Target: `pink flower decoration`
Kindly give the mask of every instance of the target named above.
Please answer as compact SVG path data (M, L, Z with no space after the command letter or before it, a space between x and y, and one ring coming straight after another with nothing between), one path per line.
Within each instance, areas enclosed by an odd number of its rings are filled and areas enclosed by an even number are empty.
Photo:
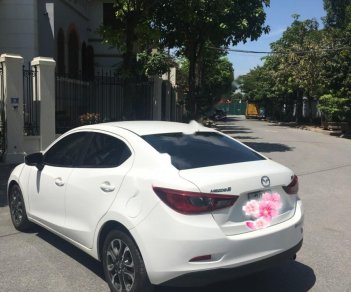
M257 200L250 200L242 208L246 216L251 216L258 217L259 213L259 204Z
M270 225L270 222L268 221L263 217L260 218L255 221L255 228L257 229L261 229L265 228Z
M254 230L261 229L265 228L270 225L270 222L265 219L264 217L261 217L254 221L246 221L246 226L251 229Z
M259 201L255 200L251 200L246 203L242 208L245 214L245 215L257 218L257 220L251 221L246 221L245 223L248 228L253 230L267 228L265 227L269 226L272 220L275 216L279 215L279 210L282 206L281 196L277 193L271 193L265 192L267 193L262 194L262 199Z
M263 217L270 222L272 218L273 217L278 215L278 211L276 207L275 203L274 203L270 201L261 201L259 204L259 216L257 217Z
M268 193L264 193L262 196L262 201L267 201L271 202L275 205L276 209L280 209L282 206L281 198L279 194L277 193L271 193L273 194Z
M253 230L257 229L256 228L255 223L254 221L247 221L245 222L247 227Z

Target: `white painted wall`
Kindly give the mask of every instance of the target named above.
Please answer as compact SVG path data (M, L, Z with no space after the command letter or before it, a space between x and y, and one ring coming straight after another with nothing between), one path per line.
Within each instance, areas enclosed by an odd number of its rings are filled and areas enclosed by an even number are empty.
M29 154L37 152L41 151L40 146L41 137L39 136L24 136L24 144L23 148L26 155Z
M38 99L40 102L40 134L41 136L40 147L42 150L44 149L55 140L55 74L55 69L56 63L53 58L49 58L38 57L33 59L31 63L32 66L37 66L38 74L37 72L38 84Z
M61 27L65 33L65 43L66 69L68 68L67 51L68 35L69 27L74 24L79 36L80 50L81 56L81 46L84 41L88 45L93 45L95 56L95 67L109 68L118 67L122 60L118 50L102 43L102 39L96 31L103 22L103 3L108 2L112 2L112 0L21 0L0 0L0 53L8 53L21 55L24 59L25 65L35 57L39 56L56 58L56 52L57 48L56 39L58 31ZM78 64L81 66L81 59Z
M38 34L37 25L38 27L37 18L37 0L0 0L0 53L20 54L24 59L24 62L29 62L32 58L38 54Z
M172 86L176 86L176 69L177 68L174 67L170 68L170 69L169 73L166 73L162 75L162 79L165 80L169 80L172 85Z
M18 163L23 162L24 153L23 144L23 127L24 123L23 110L23 75L22 71L23 59L20 55L1 54L0 57L0 61L3 65L4 83L4 97L5 109L7 144L5 152L5 162L14 163ZM12 104L12 99L17 99L17 104Z

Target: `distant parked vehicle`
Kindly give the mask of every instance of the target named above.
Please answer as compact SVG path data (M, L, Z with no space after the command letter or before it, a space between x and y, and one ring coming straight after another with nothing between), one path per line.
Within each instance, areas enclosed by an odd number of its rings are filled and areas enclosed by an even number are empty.
M245 116L247 117L245 118L259 118L259 109L257 103L252 102L248 102L247 104Z
M266 118L265 109L266 108L261 107L259 111L259 116L258 117L261 121L261 119L265 119Z
M214 113L209 117L215 121L225 121L227 117L226 112L224 110L220 109L215 109Z

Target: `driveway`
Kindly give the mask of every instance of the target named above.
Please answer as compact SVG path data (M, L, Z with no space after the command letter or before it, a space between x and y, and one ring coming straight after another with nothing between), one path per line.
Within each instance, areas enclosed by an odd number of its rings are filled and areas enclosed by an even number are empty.
M299 253L296 261L292 261L259 273L231 281L197 289L185 288L157 287L155 292L166 292L259 291L351 291L351 279L349 275L351 268L351 232L349 228L351 224L350 214L351 206L351 141L302 130L278 126L255 120L247 120L238 117L220 125L222 131L240 140L269 157L288 166L294 170L300 179L300 195L304 203L306 216L304 245ZM73 246L54 235L38 227L27 233L18 233L11 225L8 209L2 197L4 184L0 181L0 244L0 291L109 291L103 277L99 263ZM4 173L0 164L0 178L9 175Z

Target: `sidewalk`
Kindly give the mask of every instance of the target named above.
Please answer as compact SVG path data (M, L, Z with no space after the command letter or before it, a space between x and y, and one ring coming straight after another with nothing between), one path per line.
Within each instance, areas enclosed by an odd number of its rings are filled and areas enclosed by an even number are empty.
M0 163L0 207L6 206L7 205L7 201L6 192L7 182L11 172L14 168L17 165L13 164L10 164Z
M334 131L330 130L326 130L319 126L303 125L299 125L294 122L280 122L268 121L269 123L281 126L286 126L303 130L306 130L315 132L323 134L337 137L342 138L351 139L351 133L342 133L342 132L338 130Z

